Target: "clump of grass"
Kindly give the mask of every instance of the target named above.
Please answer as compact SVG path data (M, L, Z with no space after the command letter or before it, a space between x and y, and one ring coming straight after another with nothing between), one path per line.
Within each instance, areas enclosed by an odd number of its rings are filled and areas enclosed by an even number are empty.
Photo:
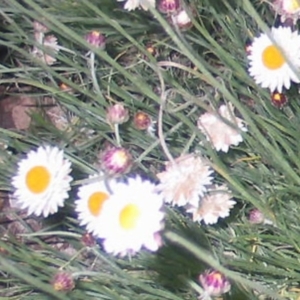
M30 88L29 95L41 101L46 97L54 98L69 116L76 116L76 122L68 124L68 130L58 130L53 124L38 113L32 116L33 124L26 132L0 129L1 142L7 144L13 155L3 152L4 158L0 166L1 191L11 191L10 179L15 170L19 155L40 144L49 143L64 149L73 164L74 181L71 196L65 208L57 215L45 220L41 229L34 233L23 219L18 220L26 227L26 233L16 236L8 233L6 224L1 225L3 234L0 244L3 253L0 257L1 273L1 296L11 299L194 299L198 297L196 283L197 277L206 267L212 267L224 273L232 282L232 291L223 299L297 299L299 276L298 204L300 183L298 129L300 123L297 87L289 92L290 105L281 111L271 105L269 93L256 86L247 73L246 43L263 29L274 24L274 16L267 4L248 1L191 1L196 13L193 19L193 28L183 33L171 26L156 10L127 12L115 1L105 1L12 0L3 2L1 10L1 45L8 50L2 63L0 83L8 88L6 94L10 94L10 87L17 87L15 94L24 94L23 87ZM144 252L135 257L122 259L112 257L104 253L99 245L90 247L81 242L84 231L79 225L73 210L73 201L77 187L86 176L94 171L98 153L103 149L106 143L116 144L114 131L106 121L106 109L111 103L122 102L130 111L131 115L138 111L146 112L156 121L162 104L161 95L168 95L163 111L162 127L168 151L175 157L183 153L198 151L210 158L219 180L228 183L238 203L230 217L214 226L206 226L193 223L190 217L177 209L167 208L167 226L164 234L165 246L155 254ZM197 118L210 106L217 107L224 102L232 102L249 127L244 142L226 154L215 153L196 127ZM129 149L135 161L132 171L155 178L167 159L157 135L152 136L139 131L129 122L119 127L122 146ZM49 66L31 57L30 50L35 44L32 24L35 20L44 23L57 38L63 49L56 55L57 63ZM50 285L51 279L60 269L73 273L77 287L67 294L55 291ZM91 30L99 30L107 37L106 50L94 49L95 63L92 69L86 53L92 49L83 36ZM260 209L277 226L249 225L246 216L253 207ZM61 92L60 83L72 88L73 93ZM158 53L154 57L146 50L151 45ZM83 135L82 128L92 133L91 138Z

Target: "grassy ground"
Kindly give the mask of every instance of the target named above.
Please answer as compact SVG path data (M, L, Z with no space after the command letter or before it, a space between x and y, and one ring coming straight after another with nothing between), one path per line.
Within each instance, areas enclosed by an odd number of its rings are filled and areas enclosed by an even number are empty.
M18 223L17 234L3 222L0 244L3 253L0 257L0 299L164 299L198 299L197 275L209 266L221 271L232 281L232 289L222 299L297 299L299 293L298 284L300 280L299 251L300 146L299 141L300 110L298 88L294 87L289 92L289 104L282 110L272 106L269 93L257 86L247 73L247 56L245 50L247 43L263 29L277 22L268 4L257 1L190 1L195 13L192 30L181 32L170 26L164 17L154 10L128 12L122 9L123 4L110 0L61 1L57 0L1 1L1 45L8 49L0 68L0 85L6 88L3 97L28 96L39 104L50 98L58 102L67 121L66 129L60 130L38 110L33 114L31 126L24 131L0 128L0 138L10 152L2 149L3 162L0 166L0 182L3 193L11 191L10 181L21 153L42 144L48 143L64 148L73 165L73 191L64 209L58 214L45 220L31 218L37 230L30 229L31 223L21 215L13 215ZM84 229L79 227L75 215L72 211L76 188L87 175L93 172L98 154L107 142L116 144L113 130L105 120L106 107L116 102L123 102L130 111L131 116L138 111L144 111L157 121L162 95L167 92L168 98L163 113L163 131L167 148L174 157L186 152L200 151L211 160L220 182L227 182L232 190L237 203L229 218L213 226L206 226L195 223L181 210L168 207L167 225L164 235L165 245L156 253L143 252L131 258L115 258L104 253L100 246L86 247L82 241ZM244 142L224 154L215 152L208 143L199 143L204 139L196 126L197 119L209 106L216 107L225 101L233 103L241 117L247 122L248 130ZM167 158L156 135L152 136L137 130L130 121L119 127L122 146L129 149L134 158L132 173L140 173L154 180L157 172L161 171ZM33 60L29 52L34 44L32 20L42 21L57 38L63 48L57 55L57 63L51 66ZM84 41L84 35L91 30L100 30L107 38L106 50L95 50L95 65L92 69L85 55L91 47ZM68 293L57 292L50 285L51 278L60 269L71 272L76 279L76 288ZM276 226L248 224L247 215L253 207L259 208ZM72 88L73 94L62 91L59 86L63 83ZM157 51L153 57L147 49L150 45ZM3 209L2 215L7 217L7 210Z

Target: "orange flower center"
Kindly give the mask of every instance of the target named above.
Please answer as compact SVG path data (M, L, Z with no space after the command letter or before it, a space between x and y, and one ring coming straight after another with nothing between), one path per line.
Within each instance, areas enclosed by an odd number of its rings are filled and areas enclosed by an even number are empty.
M42 166L35 166L27 172L26 179L25 178L27 187L31 192L36 194L41 193L43 193L48 187L50 183L51 179L51 175L49 171L46 167Z
M285 59L281 52L279 48L274 45L269 45L271 46L266 47L263 52L262 55L262 60L265 67L271 70L275 70L281 68L285 62Z
M96 217L100 214L104 203L109 197L110 196L106 193L102 192L95 192L89 197L88 202L88 208L91 214Z

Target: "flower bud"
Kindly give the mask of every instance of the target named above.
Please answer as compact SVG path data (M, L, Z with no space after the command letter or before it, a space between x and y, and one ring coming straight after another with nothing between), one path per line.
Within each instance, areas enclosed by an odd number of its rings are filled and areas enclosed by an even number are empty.
M103 50L105 48L106 40L105 36L98 31L92 31L86 35L85 38L86 41L93 46Z
M72 275L66 272L60 272L56 274L55 275L51 281L53 288L57 291L71 291L73 288L74 290L75 284Z
M228 292L231 288L231 285L227 278L221 273L219 271L213 270L206 270L204 273L199 276L199 280L204 290L204 292L210 296L215 296L217 297Z
M111 175L115 175L127 173L130 169L132 165L132 160L133 160L131 155L127 149L120 147L110 147L104 151L101 156L101 160L100 162L102 169L106 172Z
M127 122L129 118L129 114L128 109L125 108L123 104L118 104L118 103L114 105L107 108L106 119L108 123L113 125L116 124L121 124Z
M171 14L175 13L179 10L181 6L180 4L180 0L160 0L158 3L157 7L160 12L164 14Z
M280 109L282 109L288 102L288 98L282 93L277 92L273 92L271 95L271 101L274 106Z
M147 114L141 111L139 112L138 112L134 115L133 122L136 129L141 130L146 130L151 126L153 125L153 122L150 116Z

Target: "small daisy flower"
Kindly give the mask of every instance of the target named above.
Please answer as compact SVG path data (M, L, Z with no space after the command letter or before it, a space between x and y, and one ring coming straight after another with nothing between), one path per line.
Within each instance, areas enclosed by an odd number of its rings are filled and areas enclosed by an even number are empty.
M161 210L163 203L162 197L154 191L155 185L148 180L144 180L140 177L136 176L135 178L129 178L127 183L123 182L119 182L114 188L109 200L104 203L102 213L102 224L105 224L99 237L104 239L103 244L105 251L114 255L119 255L123 256L127 254L133 254L141 250L143 246L149 250L156 251L162 243L158 235L163 228L163 222L164 214Z
M224 218L229 216L230 211L236 203L232 198L232 194L231 194L226 186L222 185L223 186L215 186L211 189L208 192L199 202L198 207L192 206L188 206L186 211L189 213L192 213L192 217L194 222L199 222L203 221L206 225L217 223L219 218Z
M142 9L147 10L148 10L150 6L155 7L155 0L118 0L116 1L121 2L126 1L124 8L129 11L134 10L141 7Z
M89 177L91 182L80 187L77 194L78 198L75 202L75 210L78 214L78 218L81 226L86 226L86 230L98 237L98 231L101 230L101 220L103 204L110 198L111 193L107 188L113 188L114 181L105 182L101 177L101 175L94 175Z
M107 108L106 117L107 122L112 125L117 124L122 124L128 121L129 117L129 113L128 109L126 109L124 105L120 103L117 103Z
M206 190L206 186L211 184L213 179L212 175L213 171L204 159L198 156L192 154L182 156L176 159L174 164L170 162L166 164L166 171L156 174L160 181L156 189L160 192L166 203L170 203L174 206L183 206L187 204L198 205L199 197L203 195Z
M299 83L300 81L294 70L300 69L300 37L297 31L292 31L290 27L277 27L279 28L272 27L270 34L275 43L273 43L267 34L262 34L254 39L251 48L251 52L248 56L249 62L249 74L254 78L255 82L265 88L269 88L273 93L276 89L280 94L284 86L288 90L291 85L291 81Z
M300 4L299 0L275 0L271 5L275 12L281 16L281 22L285 22L286 20L291 19L295 25L300 16Z
M244 125L244 121L234 115L234 109L231 103L220 106L219 111L219 116L215 113L207 112L200 116L197 123L198 127L203 133L206 137L207 140L211 142L212 146L218 151L228 152L230 146L233 145L237 146L237 145L244 140L240 132L241 131L247 131L247 129ZM233 125L235 128L227 124L221 119L220 116Z
M43 215L45 217L58 211L58 207L62 207L70 189L70 184L72 177L68 175L71 171L71 164L68 160L64 158L64 153L56 147L52 147L48 146L44 147L40 146L36 151L30 151L25 158L18 163L18 168L17 173L12 179L12 184L15 189L12 201L15 201L15 205L22 209L27 209L29 215L34 214L37 216Z

